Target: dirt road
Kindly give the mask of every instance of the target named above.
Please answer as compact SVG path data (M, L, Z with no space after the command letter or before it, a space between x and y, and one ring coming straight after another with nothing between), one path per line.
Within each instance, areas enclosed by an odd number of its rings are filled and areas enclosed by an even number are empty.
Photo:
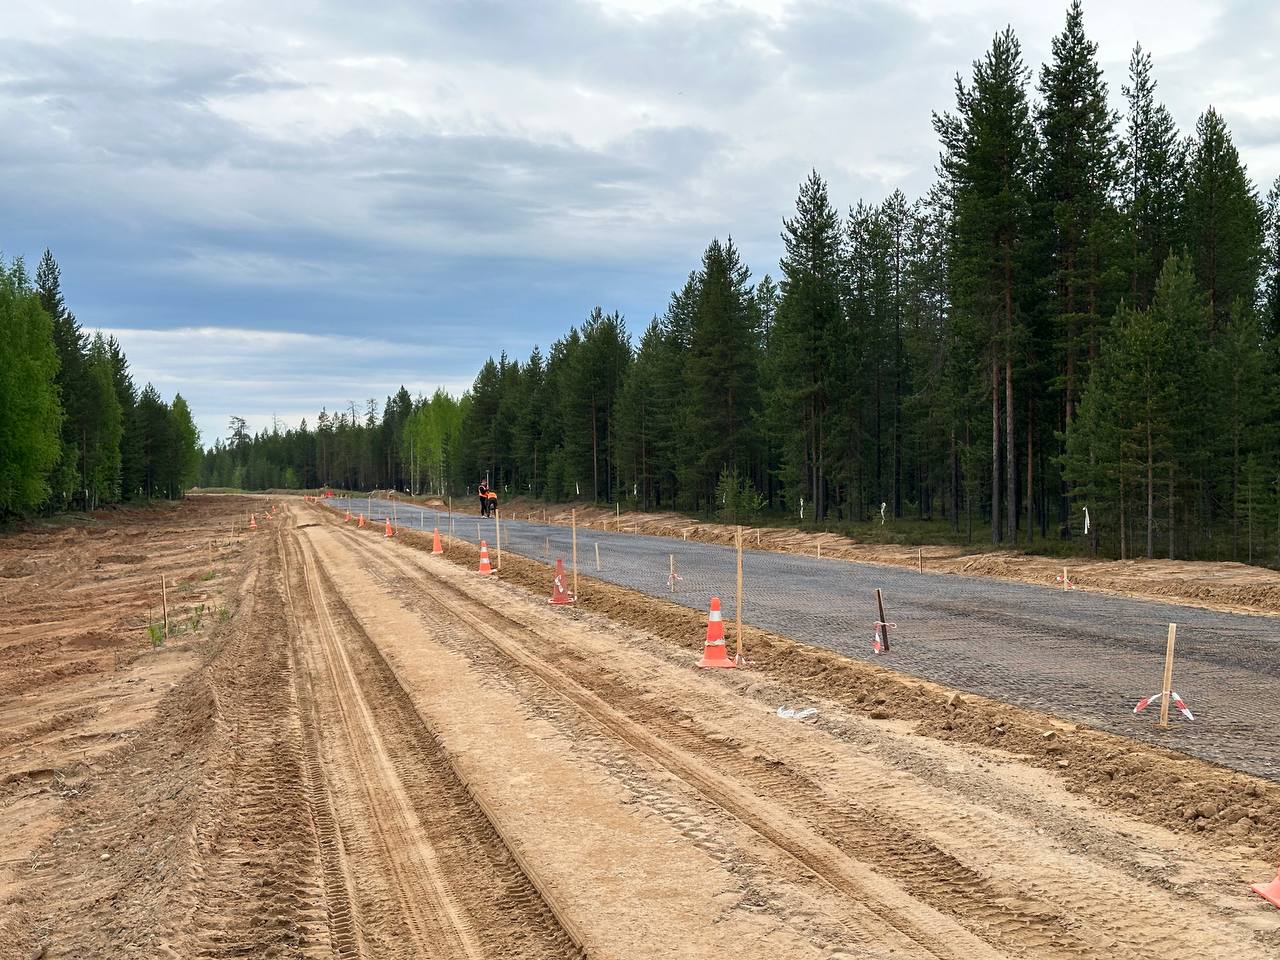
M1280 617L1221 612L1087 591L1066 591L1001 579L919 573L905 568L750 549L745 552L745 623L856 659L881 662L911 675L1155 743L1169 743L1168 733L1131 709L1160 682L1168 623L1179 624L1175 686L1194 712L1197 722L1178 725L1178 747L1203 759L1280 782L1280 739L1270 718L1280 713ZM581 528L577 536L580 569L596 578L705 612L709 596L720 594L730 611L735 579L736 551L720 545ZM572 557L569 529L507 518L501 525L503 551L550 562L554 556ZM882 588L898 648L888 658L874 655L870 642L877 590ZM458 517L450 524L460 539L497 545L495 522ZM410 529L435 522L432 516L414 517L415 508L396 503L399 521ZM394 508L390 501L362 500L380 518ZM669 591L669 563L682 578Z
M208 650L93 780L92 801L66 800L62 825L15 874L16 896L0 903L14 957L46 956L639 957L1130 958L1175 951L1206 957L1269 958L1280 948L1280 914L1249 894L1243 880L1265 875L1267 850L1247 837L1177 832L1103 807L1017 755L920 735L911 723L874 721L800 677L760 670L710 674L690 669L693 648L591 614L559 610L512 584L486 579L419 548L344 526L327 511L293 505L250 541L236 612L210 636ZM817 708L807 723L777 716L779 703Z

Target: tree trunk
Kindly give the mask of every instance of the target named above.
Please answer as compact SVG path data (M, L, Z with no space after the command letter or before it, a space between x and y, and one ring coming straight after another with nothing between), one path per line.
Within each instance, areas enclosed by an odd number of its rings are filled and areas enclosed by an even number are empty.
M1153 559L1156 555L1156 453L1151 441L1151 420L1147 420L1147 559Z
M1123 477L1121 477L1119 485L1119 510L1120 532L1120 558L1122 561L1127 559L1126 552L1126 526Z
M1034 404L1028 397L1027 451L1026 482L1026 540L1029 546L1034 540L1034 527L1033 508L1034 502L1033 469Z
M1001 541L1000 484L1000 389L998 360L993 343L992 347L991 368L992 402L992 470L991 487L992 543L998 545Z
M593 397L591 411L592 429L593 471L593 490L592 497L594 503L598 498L598 444L597 411L595 401Z
M960 494L959 490L960 482L960 476L955 426L953 424L950 433L951 469L951 524L953 533L958 534L960 529L959 510Z
M1016 456L1012 358L1011 353L1006 357L1005 389L1006 441L1006 506L1008 518L1008 535L1010 543L1016 545L1018 538L1017 527L1016 480L1015 462Z

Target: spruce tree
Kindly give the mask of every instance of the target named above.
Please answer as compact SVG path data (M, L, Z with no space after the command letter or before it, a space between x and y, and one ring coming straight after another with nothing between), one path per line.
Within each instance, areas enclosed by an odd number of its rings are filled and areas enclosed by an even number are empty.
M1185 172L1185 149L1172 116L1164 105L1156 102L1151 56L1136 44L1130 60L1128 83L1122 88L1127 104L1121 180L1125 232L1128 250L1128 304L1144 309L1151 301L1157 277L1177 241L1182 189Z
M839 362L846 341L840 293L840 219L829 200L826 183L814 170L801 186L794 217L784 220L781 299L770 343L777 355L775 368L779 378L773 398L780 408L777 417L790 431L786 448L790 471L786 479L793 499L806 496L810 507L808 516L819 521L826 517L828 435Z
M89 509L101 503L119 500L121 492L121 442L123 435L123 413L117 394L114 362L105 340L99 332L92 338L86 359L84 384L85 398L94 415L86 418L86 431L84 476Z
M112 369L113 382L121 419L120 462L120 499L127 500L139 496L143 482L142 449L135 416L137 393L124 352L113 335L107 339L107 347Z
M1190 144L1182 229L1183 240L1191 255L1197 281L1208 296L1212 333L1227 323L1236 299L1251 303L1255 297L1261 264L1262 226L1258 198L1222 118L1212 106L1199 119L1194 140Z
M1280 342L1280 177L1278 177L1268 192L1264 209L1264 255L1262 277L1262 324L1265 337L1272 342Z
M1081 0L1072 0L1063 31L1051 41L1052 60L1042 68L1039 85L1041 101L1036 114L1042 143L1036 188L1041 217L1046 229L1050 275L1048 307L1054 339L1063 345L1063 359L1057 369L1063 383L1064 422L1070 424L1077 395L1080 363L1096 355L1100 316L1111 314L1112 298L1105 276L1109 247L1110 198L1117 178L1115 127L1117 119L1108 106L1107 86L1097 61L1097 45L1085 36Z
M690 481L701 502L709 504L718 476L726 468L745 475L755 453L757 439L754 420L759 406L756 334L750 300L749 273L730 237L726 243L714 239L704 252L684 369L685 396L692 413L685 459L690 469Z

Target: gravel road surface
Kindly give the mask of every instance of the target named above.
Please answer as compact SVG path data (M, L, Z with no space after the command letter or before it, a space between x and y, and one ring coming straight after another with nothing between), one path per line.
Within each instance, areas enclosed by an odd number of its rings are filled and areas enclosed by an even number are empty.
M1275 721L1280 715L1280 618L1215 612L1194 607L950 574L921 574L902 568L747 549L744 558L744 622L760 628L930 680L1169 747L1249 773L1280 781L1280 742ZM728 547L579 527L578 571L654 596L663 596L694 609L706 609L710 595L722 596L726 621L733 618L735 556ZM570 557L571 533L567 527L502 519L502 548L553 563L556 556ZM1155 704L1137 717L1131 711L1139 699L1159 692L1168 623L1178 623L1177 657L1173 685L1196 716L1193 723L1178 717L1167 731L1158 728ZM398 502L337 498L326 501L338 510L364 511L376 523L393 513L399 525L450 532L450 515ZM493 521L454 511L452 533L460 539L497 546ZM884 593L887 620L894 624L891 653L876 656L871 647L877 587ZM670 556L681 579L669 590Z

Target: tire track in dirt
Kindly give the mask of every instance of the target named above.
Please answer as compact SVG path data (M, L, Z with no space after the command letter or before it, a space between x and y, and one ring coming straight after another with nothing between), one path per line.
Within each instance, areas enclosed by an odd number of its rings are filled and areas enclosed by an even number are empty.
M916 901L818 833L808 830L762 794L762 778L755 771L748 777L725 776L708 763L697 738L667 739L670 729L652 730L656 719L652 705L640 715L625 713L525 648L532 635L518 624L513 638L511 622L455 588L364 543L358 535L343 530L345 540L372 564L395 567L401 575L431 585L425 597L453 618L465 624L518 667L537 677L557 696L573 704L617 740L673 774L829 885L850 905L842 921L862 943L882 941L886 924L916 947L916 955L962 960L1005 955L932 908ZM1082 954L1073 952L1057 956L1076 958Z
M816 838L851 860L868 862L875 871L900 882L918 898L949 915L986 942L1013 955L1062 958L1094 956L1103 944L1111 957L1137 958L1154 946L1177 947L1196 938L1198 916L1160 918L1156 908L1131 899L1131 909L1101 901L1086 883L1051 890L1041 884L991 875L940 848L926 833L903 822L889 822L846 797L824 798L822 786L771 758L745 757L740 747L712 731L700 730L680 711L657 711L644 693L612 681L599 663L588 663L527 624L515 622L416 565L408 565L356 534L343 531L348 542L374 567L393 568L417 587L412 593L415 603L430 602L473 629L517 667L538 677L551 689L593 717L615 737L656 760L814 870L839 881L848 895L866 898L869 890L850 883L821 844L804 844L789 836L776 839L768 821L752 817L751 800L735 793L731 785L705 776L705 761L807 824ZM948 818L947 831L978 847L983 827ZM1231 936L1224 933L1211 948L1231 951ZM627 723L634 719L644 726L639 732ZM804 796L803 809L790 800Z
M283 535L282 553L290 586L289 609L299 630L299 645L312 688L306 693L319 722L319 753L342 847L344 884L353 891L365 956L402 957L479 958L493 956L568 957L580 951L495 825L458 776L434 733L427 727L370 640L337 595L306 542L291 529Z

